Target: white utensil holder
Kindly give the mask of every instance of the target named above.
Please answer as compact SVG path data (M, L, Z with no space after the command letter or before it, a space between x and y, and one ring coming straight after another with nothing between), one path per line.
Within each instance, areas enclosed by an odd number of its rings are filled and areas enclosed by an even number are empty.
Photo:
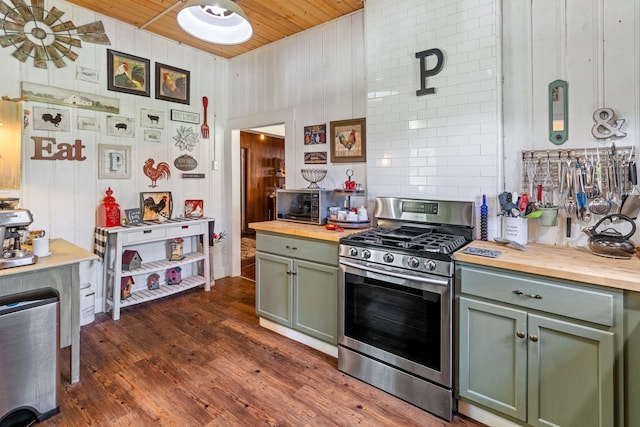
M515 241L524 245L528 243L528 221L526 218L514 217L503 217L502 230L502 237L511 240Z

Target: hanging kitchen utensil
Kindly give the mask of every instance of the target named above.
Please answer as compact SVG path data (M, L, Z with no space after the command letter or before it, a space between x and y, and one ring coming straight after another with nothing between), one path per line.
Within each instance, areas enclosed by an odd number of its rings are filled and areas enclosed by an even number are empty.
M635 222L630 218L621 214L612 214L601 218L595 225L583 229L583 232L589 236L588 247L593 254L605 257L627 259L631 258L635 253L635 244L628 239L635 234L636 228ZM631 231L625 235L612 228L607 228L599 232L597 229L604 221L612 221L615 219L621 219L631 224Z
M542 188L544 192L542 199L544 207L552 206L554 202L553 197L553 192L554 186L552 176L551 177L549 151L547 151L546 169L546 173L542 184Z
M635 161L631 161L628 166L629 180L632 185L631 191L624 200L620 209L620 213L624 215L633 219L637 218L640 211L640 192L637 188L637 169Z
M205 96L206 97L202 97L202 101L204 112L204 120L202 125L201 126L201 133L203 138L205 139L209 139L209 127L207 123L208 98Z
M568 200L565 206L566 218L566 237L571 237L572 219L571 219L574 214L575 214L576 210L576 206L575 204L572 196L568 196Z

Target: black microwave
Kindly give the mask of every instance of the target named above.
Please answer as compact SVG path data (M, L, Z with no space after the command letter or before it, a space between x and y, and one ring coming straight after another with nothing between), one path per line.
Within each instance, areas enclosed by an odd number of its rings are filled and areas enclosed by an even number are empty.
M328 210L330 206L336 206L337 199L333 190L315 189L303 189L299 190L283 189L278 189L276 193L276 220L290 221L321 225L325 223L328 215Z

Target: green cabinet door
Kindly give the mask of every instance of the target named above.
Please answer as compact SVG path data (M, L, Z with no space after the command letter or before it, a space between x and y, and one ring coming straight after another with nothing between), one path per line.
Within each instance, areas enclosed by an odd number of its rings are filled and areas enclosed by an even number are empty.
M293 271L293 259L266 253L256 252L256 310L258 315L265 318L286 326L292 327L292 316L293 298L291 274Z
M330 266L299 260L295 260L294 267L296 274L292 276L294 280L294 313L293 328L306 334L333 344L337 344L337 292L338 268Z
M459 339L459 395L520 420L526 421L527 342L526 337L527 315L525 311L510 308L463 297L459 297L460 314Z
M603 427L614 425L614 333L529 313L528 320L529 417L528 422L532 426Z

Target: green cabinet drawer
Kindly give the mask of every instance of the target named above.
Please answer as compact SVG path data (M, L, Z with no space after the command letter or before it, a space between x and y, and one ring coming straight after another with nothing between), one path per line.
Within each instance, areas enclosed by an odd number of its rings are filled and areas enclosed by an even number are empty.
M583 285L574 285L570 282L548 279L539 276L529 275L522 273L512 274L504 270L465 265L458 265L456 274L461 293L499 301L532 310L536 310L603 325L608 326L614 326L614 310L616 298L622 298L621 292L594 288Z
M271 253L283 256L337 266L338 264L338 244L334 242L325 242L317 240L308 240L308 239L262 233L258 232L256 236L256 250L258 251Z

